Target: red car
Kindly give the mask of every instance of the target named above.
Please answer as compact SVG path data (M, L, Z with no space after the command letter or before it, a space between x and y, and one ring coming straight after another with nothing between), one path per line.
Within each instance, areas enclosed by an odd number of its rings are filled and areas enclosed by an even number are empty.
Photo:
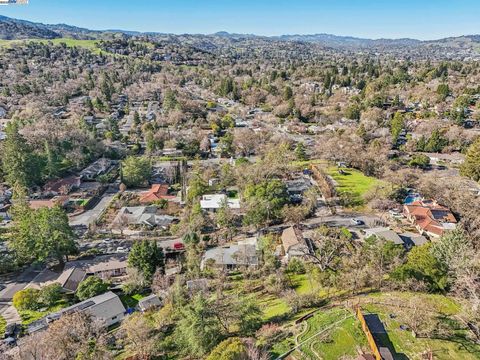
M174 243L173 245L173 249L176 250L184 250L184 248L185 248L183 243L177 242L179 243Z

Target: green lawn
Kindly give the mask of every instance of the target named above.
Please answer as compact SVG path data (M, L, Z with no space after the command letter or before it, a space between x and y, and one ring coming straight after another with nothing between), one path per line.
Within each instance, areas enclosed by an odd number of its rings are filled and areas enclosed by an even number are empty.
M130 308L135 308L138 304L139 300L140 300L146 296L144 295L139 294L136 294L132 295L121 295L120 298L125 307Z
M363 312L377 314L387 330L387 335L376 335L383 344L391 349L395 359L420 359L423 351L430 349L434 352L435 359L446 360L467 360L480 359L480 345L475 344L466 337L466 331L460 323L453 316L460 311L460 307L453 299L441 295L417 294L393 292L376 294L359 298ZM333 308L319 311L311 318L299 325L292 325L293 335L274 345L270 351L273 358L296 346L296 338L299 343L315 336L310 340L292 354L297 359L315 359L319 356L326 360L354 356L359 348L368 349L368 344L358 321L351 310L340 306ZM410 331L401 330L400 325L403 325L399 309L395 304L407 305L413 295L416 301L426 302L434 315L444 319L444 323L451 327L449 336L440 338L415 338ZM356 303L357 299L352 299L351 303ZM325 329L329 330L315 335ZM403 313L408 315L408 310Z
M266 323L280 317L285 316L290 311L288 304L284 301L274 296L268 296L263 295L259 300L259 304L262 308L264 313L263 317Z
M298 344L304 343L298 349L294 351L293 356L298 359L309 359L313 360L318 359L317 355L326 360L333 359L339 359L343 357L350 356L354 357L357 353L357 348L366 348L368 345L361 329L359 321L354 317L352 312L339 307L323 311L319 310L314 316L303 323L295 326ZM271 355L275 357L282 354L296 346L295 337L288 338L274 346L271 351Z
M326 169L327 174L331 176L337 184L336 187L338 194L349 198L351 207L360 207L364 205L364 195L377 186L386 185L385 183L373 177L366 176L360 171L348 168L339 169L335 166L331 166ZM339 173L342 169L343 174Z
M60 310L68 306L70 304L65 300L61 300L54 306L49 308L44 310L45 311L26 310L22 310L18 311L20 316L22 320L22 324L24 325L28 325L33 322L42 318L49 314Z
M441 338L415 338L411 332L400 329L403 324L401 317L390 318L390 314L397 314L395 307L387 305L392 296L391 294L382 294L372 298L379 300L380 304L370 304L363 306L364 312L368 312L377 314L385 326L388 334L380 337L381 341L391 346L397 357L402 358L407 357L411 359L420 358L420 354L427 349L431 349L434 353L435 359L444 360L450 359L455 360L467 360L480 359L480 345L474 343L466 338L467 332L454 316L460 309L459 305L452 299L441 295L421 295L421 298L428 303L432 312L437 312L437 317L445 319L445 323L450 329L450 334ZM392 295L399 299L408 299L410 293L395 293Z

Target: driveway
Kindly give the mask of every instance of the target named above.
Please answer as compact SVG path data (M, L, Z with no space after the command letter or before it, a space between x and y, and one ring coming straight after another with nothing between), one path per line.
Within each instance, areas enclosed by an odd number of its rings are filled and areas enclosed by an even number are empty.
M113 199L114 195L108 195L104 196L94 208L83 213L77 216L70 218L70 226L87 226L87 227L91 224L95 223L95 221L99 218L102 213L108 206Z

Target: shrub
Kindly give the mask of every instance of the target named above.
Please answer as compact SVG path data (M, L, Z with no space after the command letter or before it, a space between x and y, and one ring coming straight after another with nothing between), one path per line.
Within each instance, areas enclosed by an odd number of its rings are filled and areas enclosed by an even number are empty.
M305 268L304 264L300 259L296 258L292 258L289 262L287 266L286 271L287 273L298 274L305 274Z
M62 296L62 287L58 284L53 284L46 286L40 290L40 295L39 293L41 303L48 307L49 307L53 306L56 302L60 300Z
M230 338L220 343L210 354L207 358L207 360L247 360L247 349L244 343L238 338Z
M95 296L105 293L108 289L108 284L101 279L95 276L91 276L82 281L79 285L76 294L77 298L82 301Z
M35 310L40 309L41 305L39 297L40 291L36 289L31 289L29 288L16 292L13 297L13 303L14 307L18 310Z

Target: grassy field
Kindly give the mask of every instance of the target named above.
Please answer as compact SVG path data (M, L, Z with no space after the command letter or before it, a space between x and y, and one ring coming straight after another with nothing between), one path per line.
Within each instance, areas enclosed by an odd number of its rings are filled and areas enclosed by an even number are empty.
M429 350L433 351L435 359L446 360L471 360L480 358L480 345L476 345L466 337L466 330L456 321L455 316L460 310L459 306L453 299L439 295L423 295L393 292L386 294L375 294L351 300L350 304L360 301L363 312L377 314L387 330L387 334L381 335L375 335L382 344L390 348L395 359L421 359L422 352ZM368 345L359 323L351 309L340 305L332 308L321 309L311 318L299 325L294 325L292 329L293 335L273 346L271 353L273 358L286 352L299 344L303 344L292 353L292 359L337 359L356 355L359 348L368 350ZM406 304L415 295L415 300L425 302L433 315L446 320L445 324L451 328L449 336L426 338L415 338L410 331L402 330L400 326L403 325L402 316L410 316L408 311L401 313L397 304Z
M364 206L364 195L373 189L377 186L386 186L385 183L373 177L366 176L360 171L354 169L339 169L333 165L326 168L327 174L331 176L337 184L336 188L339 195L347 196L352 207Z
M314 316L303 323L296 326L297 335L292 338L288 338L281 342L275 345L271 351L271 356L276 357L283 354L297 345L301 345L292 354L293 358L300 359L339 359L343 357L350 356L354 357L357 352L357 348L367 348L368 345L361 329L360 324L351 311L345 309L340 307L318 311Z
M378 336L384 344L388 344L395 356L400 359L413 359L420 358L420 354L425 351L430 349L434 354L435 359L444 360L450 359L467 360L480 359L480 345L474 343L467 338L467 333L462 324L454 317L460 310L459 306L453 299L439 295L416 295L417 299L422 299L429 304L429 309L437 318L441 319L445 327L449 329L449 335L436 336L434 335L430 338L424 338L414 337L411 331L402 330L399 326L403 325L401 316L390 317L391 314L397 315L397 308L388 304L393 297L389 294L382 294L371 298L378 301L378 302L362 306L364 312L377 314L387 330L387 335ZM399 300L407 301L410 295L407 293L395 293L394 297Z
M0 40L0 46L9 46L14 44L18 44L32 42L44 43L45 44L50 42L54 44L54 45L58 45L64 43L68 47L78 47L87 49L100 54L100 49L96 45L97 40L81 40L66 38L59 38L57 39L53 39L49 40L39 39L15 40Z

